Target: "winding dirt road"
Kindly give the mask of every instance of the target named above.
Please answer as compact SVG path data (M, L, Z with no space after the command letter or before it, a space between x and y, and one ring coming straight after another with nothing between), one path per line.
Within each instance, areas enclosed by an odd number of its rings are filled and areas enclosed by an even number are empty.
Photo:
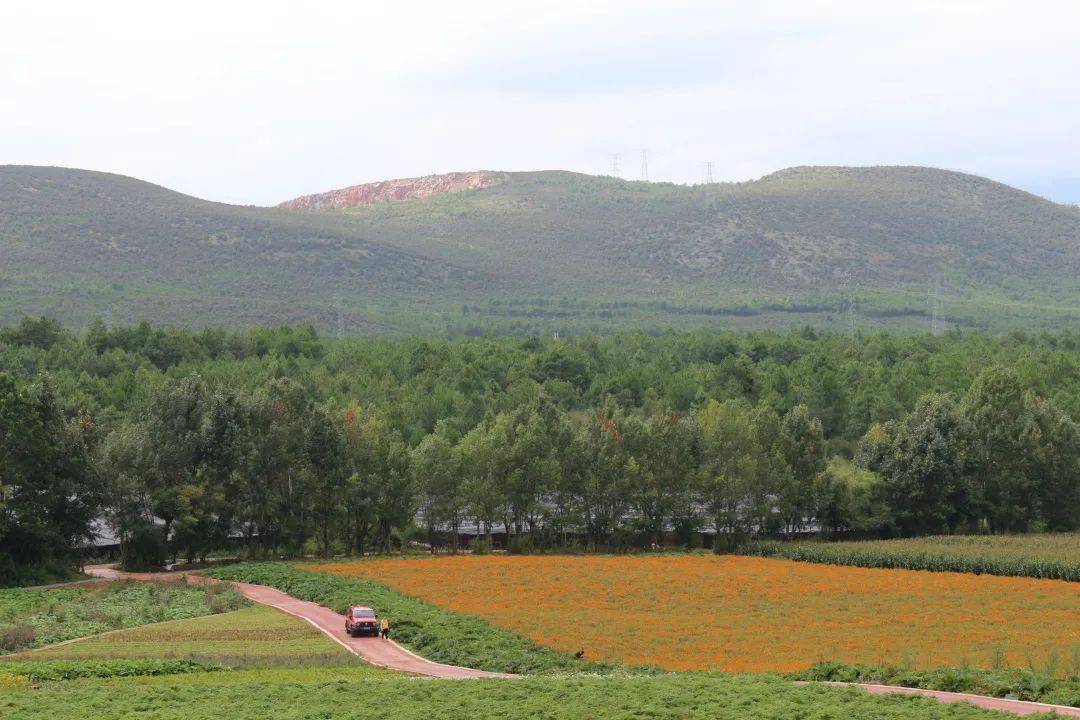
M376 638L352 638L344 632L344 616L315 603L297 599L276 589L265 586L243 583L232 583L249 599L302 619L319 629L352 653L377 666L429 677L461 679L472 678L516 678L521 676L511 674L490 672L432 662L412 653L391 640ZM946 703L966 702L981 708L1023 715L1042 713L1056 713L1061 716L1080 718L1080 708L959 693L874 684L829 682L824 684L842 687L858 687L872 694L899 694L929 697ZM88 566L84 571L91 577L103 579L160 579L169 574L155 573L124 573L110 566ZM188 573L189 582L205 583L210 580Z

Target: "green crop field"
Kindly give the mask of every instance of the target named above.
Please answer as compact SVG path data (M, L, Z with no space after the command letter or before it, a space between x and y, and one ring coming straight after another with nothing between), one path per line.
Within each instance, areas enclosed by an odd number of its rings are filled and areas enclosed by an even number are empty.
M845 542L762 542L749 545L744 550L750 553L802 561L854 566L963 572L1080 581L1080 533L1010 536L940 536L905 539Z
M247 603L237 592L217 587L213 588L190 586L183 582L113 582L76 587L48 589L18 588L0 590L0 652L11 652L119 629L184 618L204 616L237 608Z
M65 645L24 652L16 658L26 660L147 659L188 659L204 662L215 662L230 666L249 664L292 664L328 661L344 662L353 659L343 648L308 623L265 606L255 606L224 614L180 620L139 627L81 640Z
M629 676L565 676L485 681L428 680L377 673L362 667L345 668L259 669L163 677L71 681L46 685L34 690L16 687L0 690L0 715L9 720L49 717L53 720L78 720L107 717L151 716L159 720L221 718L233 720L323 718L379 718L383 720L526 719L680 718L687 720L743 720L747 718L785 718L867 720L995 719L1002 716L968 706L947 706L922 698L871 696L859 690L797 685L777 677L727 676L704 674L675 674L651 677Z

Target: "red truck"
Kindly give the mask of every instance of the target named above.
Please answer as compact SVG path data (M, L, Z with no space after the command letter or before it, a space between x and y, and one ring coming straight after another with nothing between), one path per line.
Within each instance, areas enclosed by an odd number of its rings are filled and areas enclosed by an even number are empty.
M363 606L350 605L347 610L345 624L346 633L354 637L367 634L374 636L379 636L379 623L375 613L371 608Z

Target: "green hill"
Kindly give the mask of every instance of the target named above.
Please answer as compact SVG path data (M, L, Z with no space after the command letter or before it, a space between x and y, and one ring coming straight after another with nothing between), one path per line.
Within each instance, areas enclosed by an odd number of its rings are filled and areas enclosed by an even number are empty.
M858 327L928 328L928 286L940 278L946 324L994 329L1076 326L1080 311L1080 211L982 178L929 168L792 168L753 182L694 186L634 182L562 172L484 173L483 187L438 192L439 178L424 179L427 196L414 199L380 199L408 197L408 183L370 194L371 204L321 211L233 206L204 201L123 176L59 168L2 166L0 181L0 323L45 312L77 327L97 315L115 320L196 325L309 321L348 332L473 332L485 329L530 332L637 327L754 327L810 323L846 327L853 315Z

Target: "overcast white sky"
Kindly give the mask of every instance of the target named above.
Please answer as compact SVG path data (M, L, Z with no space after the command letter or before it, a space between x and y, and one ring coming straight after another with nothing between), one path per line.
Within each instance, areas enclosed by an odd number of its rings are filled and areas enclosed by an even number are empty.
M0 20L0 163L64 165L125 173L208 199L259 204L364 181L467 169L610 171L611 155L619 152L625 178L639 174L637 148L648 147L650 178L699 183L710 160L717 180L744 180L798 164L925 164L972 172L1080 202L1080 1L940 0L612 1L302 2L6 2Z

